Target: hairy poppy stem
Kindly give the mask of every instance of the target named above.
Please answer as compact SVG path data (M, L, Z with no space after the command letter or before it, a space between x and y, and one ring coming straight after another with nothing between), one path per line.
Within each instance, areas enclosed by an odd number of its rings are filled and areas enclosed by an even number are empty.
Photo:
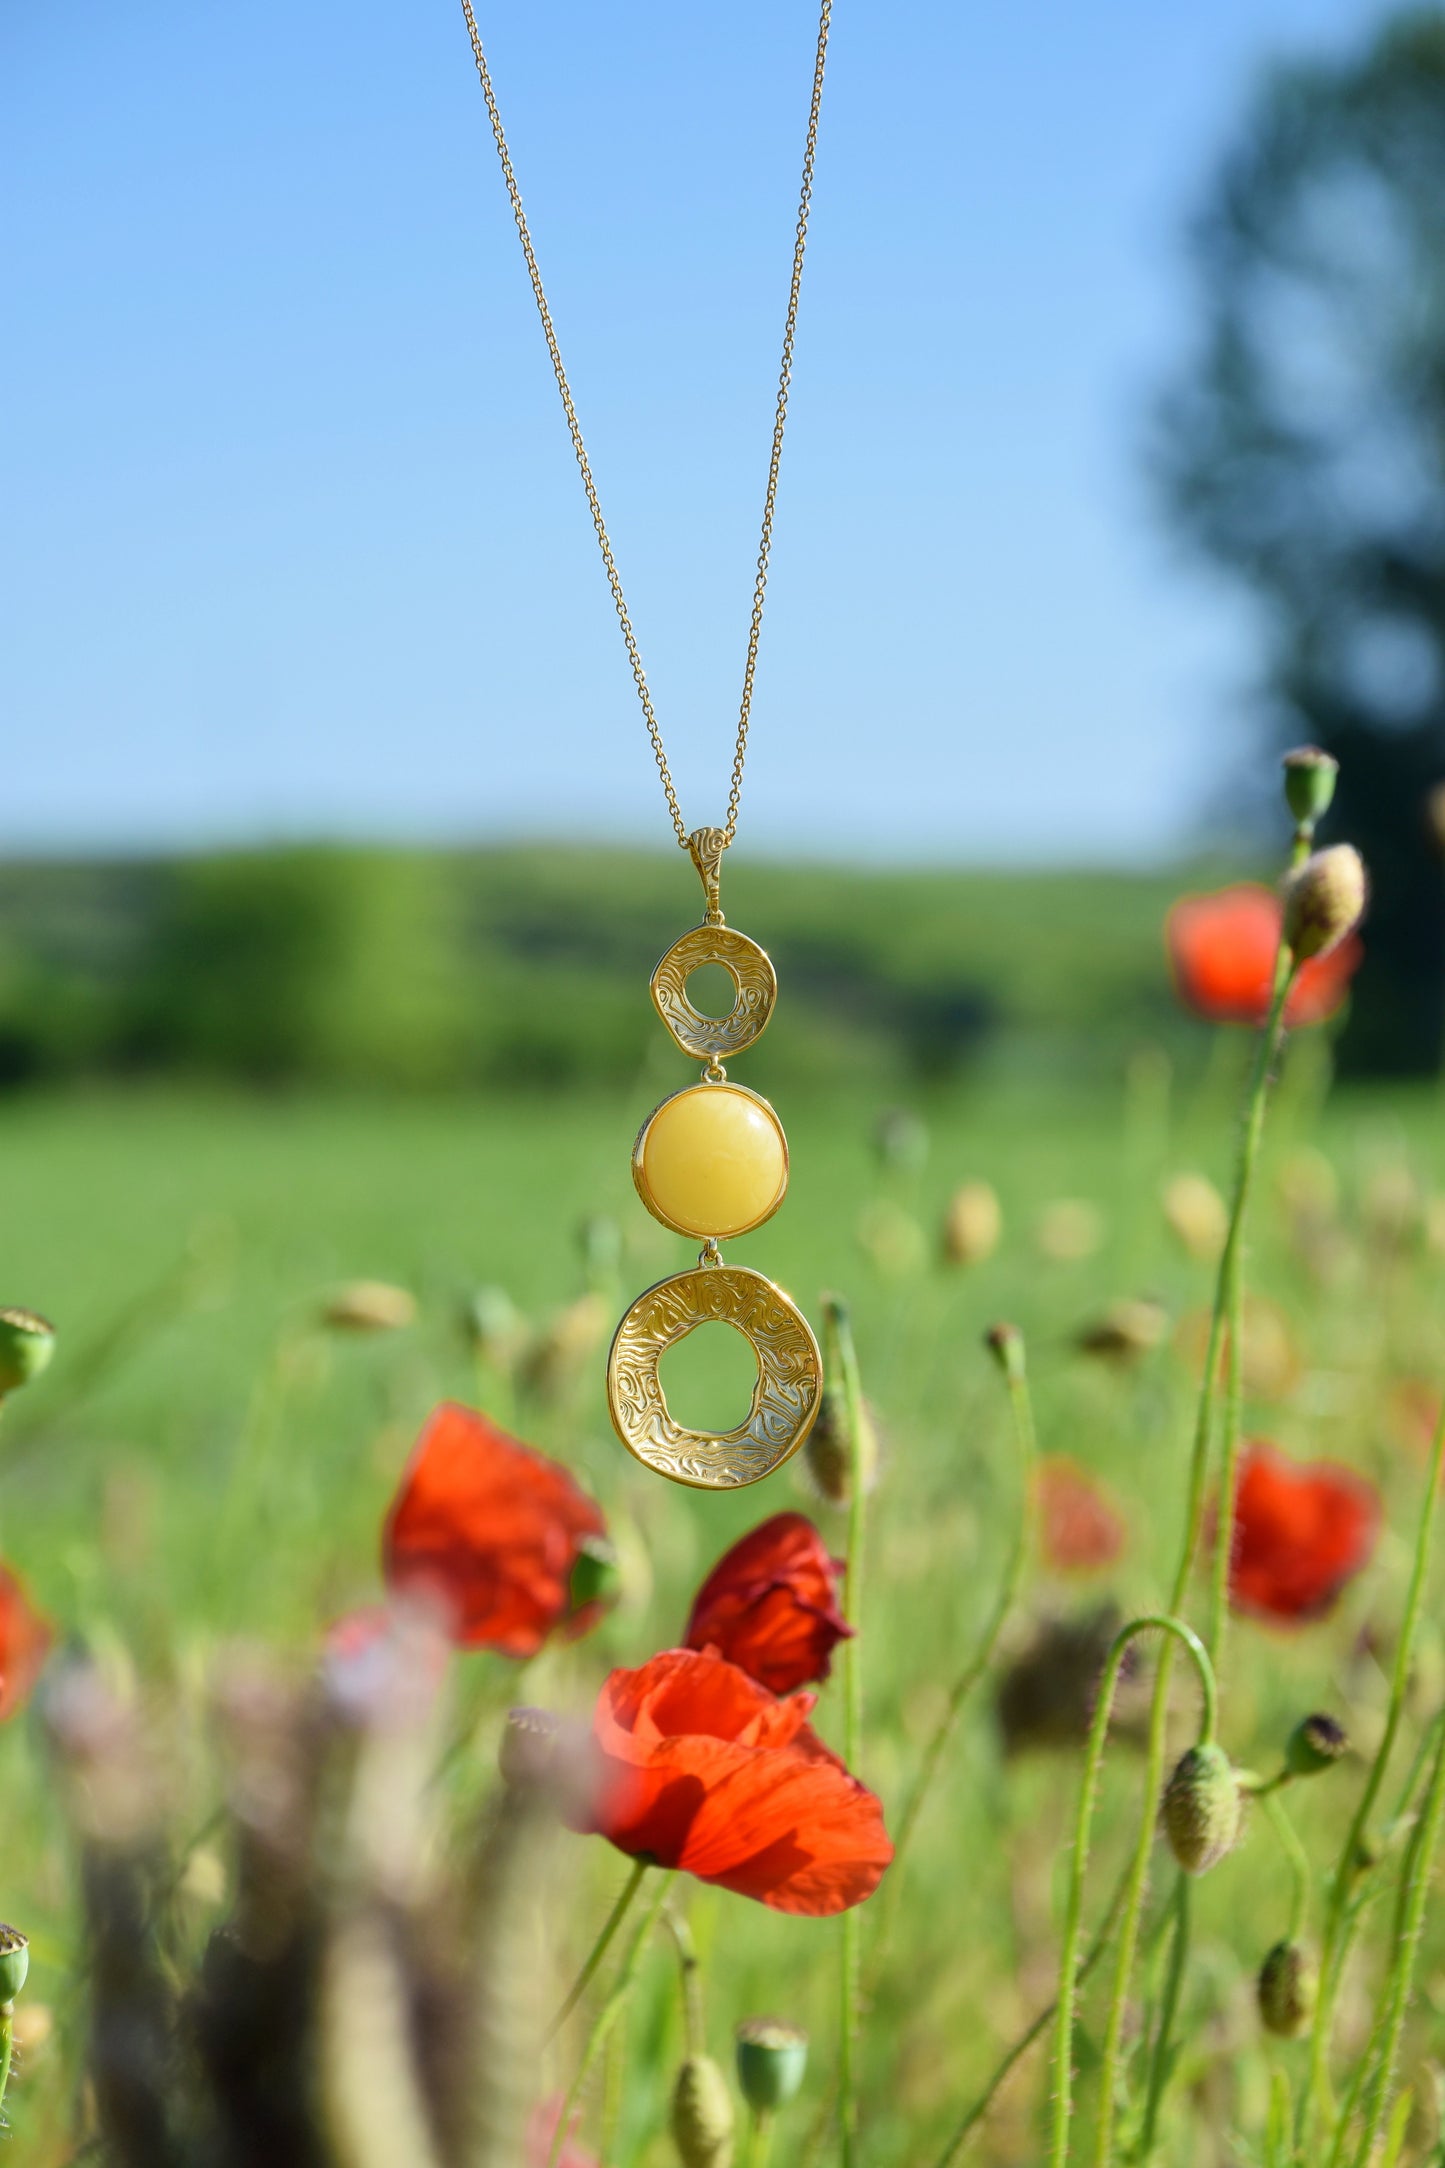
M1182 1607L1202 1537L1220 1365L1231 1296L1241 1285L1241 1259L1247 1206L1262 1131L1269 1076L1295 965L1292 956L1282 971L1277 965L1275 990L1268 1021L1260 1033L1246 1091L1244 1124L1237 1159L1227 1234L1217 1276L1191 1453L1184 1534L1170 1598L1171 1613ZM1145 1804L1130 1869L1101 2056L1100 2103L1095 2152L1096 2168L1109 2168L1127 1992L1133 1970L1164 1765L1173 1646L1170 1641L1160 1654L1151 1703L1144 1773ZM1235 1481L1233 1464L1226 1473L1227 1496L1221 1498L1213 1585L1222 1590L1219 1633L1211 1626L1210 1647L1220 1641L1232 1542ZM1241 1336L1237 1323L1231 1338L1231 1367L1238 1360ZM1237 1401L1235 1427L1237 1463Z
M665 1924L673 1938L679 1958L680 1988L683 2007L686 2053L689 2058L701 2057L706 2051L701 1972L696 1946L687 1919L670 1906L663 1915Z
M767 2110L756 2110L751 2117L744 2168L765 2168L771 2151L771 2142L774 2118Z
M1393 1752L1405 1708L1431 1556L1432 1541L1445 1462L1445 1403L1443 1399L1432 1442L1410 1583L1396 1650L1385 1726L1331 1880L1322 1941L1319 1997L1311 2046L1309 2082L1300 2107L1300 2139L1307 2137L1314 2119L1327 2111L1328 2063L1334 2009L1349 1942L1345 1921L1350 1899L1366 1858L1364 1839Z
M865 1513L865 1483L861 1447L866 1418L857 1356L848 1308L841 1298L829 1295L824 1301L826 1368L841 1378L847 1428L849 1469L849 1510L845 1592L846 1614L853 1635L843 1644L844 1722L844 1759L848 1769L857 1775L863 1729L862 1634ZM854 2168L858 2122L856 2054L861 1993L861 1937L857 1907L844 1912L842 1927L839 2111L842 2168Z
M1145 2109L1137 2158L1141 2168L1151 2159L1157 2133L1157 2124L1172 2061L1172 2035L1188 1960L1191 1923L1191 1887L1188 1877L1182 1871L1177 1875L1170 1909L1174 1917L1168 1968L1149 2065Z
M1400 1877L1392 1936L1394 1956L1370 2037L1341 2113L1330 2158L1331 2168L1343 2160L1354 2104L1370 2078L1359 2144L1353 2156L1355 2168L1367 2168L1386 2129L1395 2081L1401 2035L1411 1995L1433 1870L1445 1816L1445 1737L1443 1733L1436 1750L1425 1806L1411 1838Z
M543 2046L550 2044L579 2003L602 1963L639 1890L647 1868L647 1861L637 1860L576 1979L544 2035Z
M648 1940L660 1918L676 1876L676 1869L659 1873L656 1894L637 1927L611 1991L594 2020L577 2069L564 2100L548 2156L547 2168L558 2168L575 2109L583 2087L634 1984ZM629 1901L640 1880L640 1873L626 1891Z
M1311 1873L1308 1857L1280 1797L1278 1786L1264 1786L1253 1794L1263 1806L1277 1840L1286 1857L1291 1873L1291 1904L1284 1940L1296 1942L1303 1931L1310 1893Z
M1244 1310L1243 1238L1249 1191L1263 1125L1269 1073L1282 1038L1285 1007L1298 971L1298 963L1282 941L1277 955L1270 1012L1259 1043L1249 1089L1233 1209L1220 1272L1226 1320L1226 1378L1217 1525L1211 1575L1208 1644L1215 1663L1220 1662L1228 1616L1229 1575L1233 1552L1239 1453L1242 1424Z
M1055 2092L1051 2168L1067 2168L1072 2107L1072 2056L1084 1882L1099 1775L1120 1668L1130 1642L1144 1631L1159 1630L1183 1645L1194 1663L1200 1680L1204 1706L1199 1744L1213 1744L1217 1721L1217 1692L1213 1669L1206 1649L1192 1629L1171 1614L1148 1614L1127 1622L1115 1637L1104 1666L1093 1713L1078 1804L1061 1955L1056 2015Z
M952 2168L967 2142L982 2121L997 2094L1013 2069L1053 2022L1058 2011L1057 1998L1042 2008L1023 2035L1005 2052L984 2089L960 2121L936 2164L936 2168ZM1081 1988L1103 1956L1123 1905L1128 1883L1128 1867L1117 1881L1108 1906L1091 1944L1076 1971L1076 1988Z

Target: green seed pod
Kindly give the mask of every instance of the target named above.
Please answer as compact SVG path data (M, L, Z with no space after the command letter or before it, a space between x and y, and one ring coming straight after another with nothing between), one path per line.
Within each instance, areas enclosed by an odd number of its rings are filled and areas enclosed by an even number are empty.
M809 2037L803 2030L772 2018L757 2018L738 2024L736 2036L736 2065L740 2089L753 2113L771 2113L791 2101L800 2090L806 2069Z
M1241 1797L1235 1773L1223 1750L1212 1743L1191 1748L1180 1760L1170 1778L1163 1797L1162 1812L1167 1838L1179 1866L1192 1875L1202 1875L1227 1855L1238 1839L1241 1817Z
M570 1609L575 1613L594 1603L610 1608L618 1601L622 1586L622 1577L616 1551L605 1539L589 1536L583 1538L569 1581Z
M1339 764L1334 757L1314 746L1302 746L1283 755L1284 791L1288 807L1298 826L1310 831L1329 808L1334 796Z
M1262 2021L1268 2031L1284 2038L1296 2037L1307 2029L1314 2015L1319 1979L1314 1960L1297 1942L1282 1941L1269 1950L1257 1978L1257 1998Z
M672 2133L683 2168L732 2168L735 2117L732 2099L723 2071L715 2061L705 2055L687 2057L679 2072L672 2101Z
M1303 1777L1316 1774L1338 1762L1348 1751L1349 1741L1342 1727L1327 1714L1315 1713L1302 1720L1291 1733L1285 1749L1285 1765L1293 1777Z
M1368 898L1368 883L1363 860L1351 845L1337 845L1314 853L1285 877L1281 887L1284 908L1283 939L1300 962L1329 953L1352 932L1362 918Z
M55 1334L53 1326L37 1313L21 1307L0 1306L0 1399L31 1381L46 1368L54 1352Z
M22 1931L10 1925L0 1924L0 2006L6 2006L13 2002L23 1987L28 1973L29 1955L28 1939Z

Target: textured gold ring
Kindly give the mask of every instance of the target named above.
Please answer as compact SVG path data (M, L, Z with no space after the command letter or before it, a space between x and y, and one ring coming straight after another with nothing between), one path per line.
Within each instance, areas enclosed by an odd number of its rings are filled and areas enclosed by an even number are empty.
M699 1059L718 1061L731 1057L754 1043L768 1024L777 993L776 972L766 952L747 936L726 925L703 924L690 930L670 947L655 967L651 983L652 997L660 1017L682 1051ZM688 998L685 985L692 972L707 964L720 964L732 978L736 991L732 1010L722 1018L707 1017Z
M657 1283L635 1301L618 1326L608 1359L607 1388L612 1421L627 1450L653 1470L694 1488L727 1489L757 1482L787 1461L803 1444L816 1418L822 1395L822 1364L818 1344L803 1315L783 1291L754 1269L720 1265L699 1266ZM694 1430L677 1422L669 1410L658 1371L662 1355L700 1325L714 1321L734 1325L751 1345L759 1368L747 1418L738 1428L722 1433Z

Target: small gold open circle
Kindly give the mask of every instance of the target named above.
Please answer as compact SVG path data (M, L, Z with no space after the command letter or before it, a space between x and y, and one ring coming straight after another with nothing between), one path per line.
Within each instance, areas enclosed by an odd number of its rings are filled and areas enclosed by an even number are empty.
M748 1268L717 1265L697 1267L659 1282L635 1301L618 1326L608 1359L607 1390L612 1422L624 1446L642 1463L671 1479L698 1489L723 1489L751 1485L785 1463L804 1443L822 1403L822 1364L818 1344L805 1318L788 1296L765 1276ZM689 1429L672 1417L660 1381L659 1364L666 1351L698 1326L710 1322L730 1323L751 1343L759 1368L747 1419L723 1434Z
M753 1044L767 1026L777 996L776 974L767 953L747 936L730 927L703 924L690 930L670 947L656 966L651 981L652 999L662 1019L681 1051L702 1060L725 1060ZM689 999L686 988L690 975L704 964L720 964L733 980L737 994L730 1012L720 1019L704 1015Z

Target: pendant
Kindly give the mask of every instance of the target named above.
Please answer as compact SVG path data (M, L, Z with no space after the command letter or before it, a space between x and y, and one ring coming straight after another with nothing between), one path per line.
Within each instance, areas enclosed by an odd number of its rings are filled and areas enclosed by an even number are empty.
M640 1461L671 1479L697 1488L726 1489L757 1482L791 1457L805 1441L822 1401L822 1363L816 1339L801 1312L785 1293L756 1270L724 1264L717 1244L762 1225L782 1204L788 1184L788 1150L781 1122L765 1098L728 1080L722 1060L751 1046L767 1026L776 998L776 972L762 947L725 924L719 900L724 831L701 828L688 841L706 896L706 919L668 948L652 975L652 1001L679 1050L705 1062L701 1080L665 1098L642 1125L632 1156L633 1181L646 1208L666 1227L705 1243L697 1266L657 1283L634 1302L617 1328L608 1359L607 1390L612 1421L622 1442ZM759 1372L746 1420L727 1432L699 1431L679 1424L668 1408L658 1369L663 1355L701 1323L724 1322L741 1332L753 1350ZM687 980L702 964L720 964L735 984L734 1006L722 1019L704 1016L687 997Z

